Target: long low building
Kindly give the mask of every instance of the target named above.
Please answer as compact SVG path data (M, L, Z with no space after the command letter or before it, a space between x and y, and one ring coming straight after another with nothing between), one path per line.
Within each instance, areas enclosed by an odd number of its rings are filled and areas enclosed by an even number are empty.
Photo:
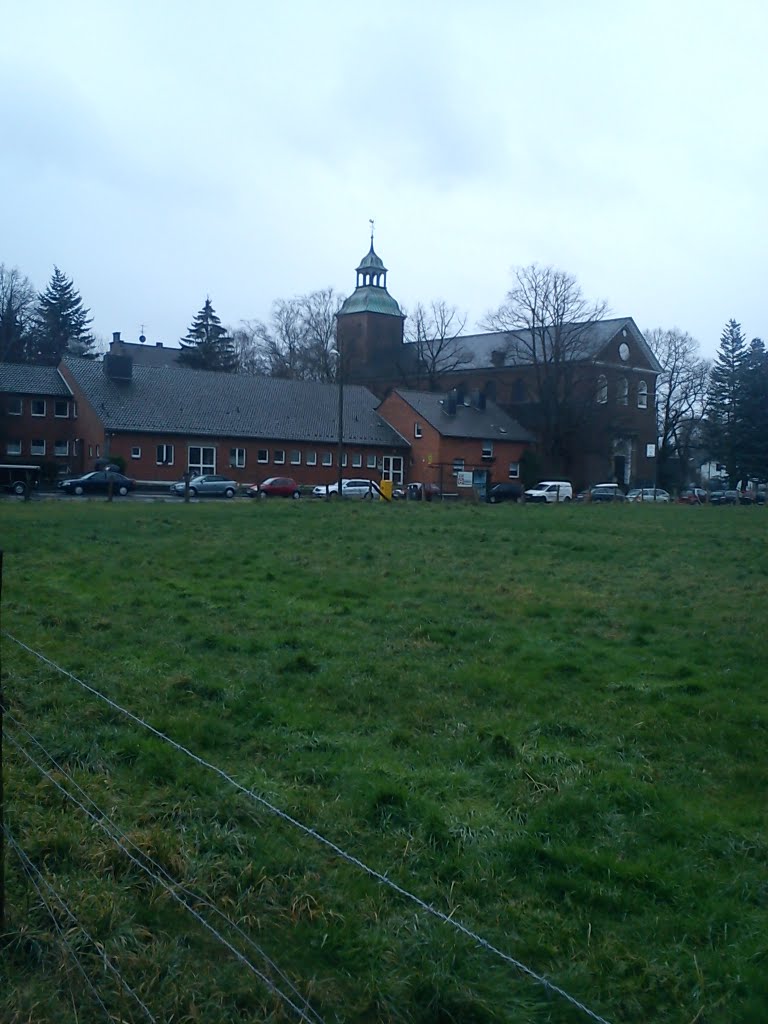
M100 360L66 356L57 368L0 363L0 382L6 462L39 464L47 478L88 471L104 460L122 461L127 474L142 482L166 483L179 479L185 473L225 473L241 484L259 482L271 476L291 476L300 484L327 484L343 476L392 481L398 488L415 479L439 484L443 490L455 490L461 470L480 487L516 476L522 452L533 444L533 437L491 402L473 406L429 394L394 392L384 404L363 385L339 385L187 369L174 364L148 365L113 351ZM343 444L339 446L339 399L343 396Z

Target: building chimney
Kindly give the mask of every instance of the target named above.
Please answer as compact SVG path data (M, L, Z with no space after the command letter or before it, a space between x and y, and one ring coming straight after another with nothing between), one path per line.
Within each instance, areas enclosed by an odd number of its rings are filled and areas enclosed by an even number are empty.
M102 365L104 374L115 381L130 381L132 378L132 358L129 356L125 356L110 354L106 354L103 359Z
M121 340L120 331L115 331L112 336L113 340L112 343L113 345L120 344Z

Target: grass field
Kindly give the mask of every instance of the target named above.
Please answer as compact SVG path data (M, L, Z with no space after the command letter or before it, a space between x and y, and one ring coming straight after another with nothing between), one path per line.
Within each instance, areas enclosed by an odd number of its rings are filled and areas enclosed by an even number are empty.
M0 545L4 552L2 628L398 884L558 985L610 1023L751 1024L768 1019L768 907L766 639L768 516L763 508L537 507L234 502L189 504L0 503ZM243 948L282 992L292 979L310 1021L484 1024L493 1021L571 1024L589 1016L271 813L4 637L2 661L6 708L5 817L11 835L160 1022L294 1021L297 1016L135 863L18 750L18 742L71 791L70 775L144 855L225 912L279 965L285 976ZM8 1024L147 1020L63 910L53 920L7 847L6 927L0 964L0 1020ZM240 938L197 902L196 909L237 944ZM70 951L94 979L102 1008L84 982ZM24 729L56 760L54 769Z

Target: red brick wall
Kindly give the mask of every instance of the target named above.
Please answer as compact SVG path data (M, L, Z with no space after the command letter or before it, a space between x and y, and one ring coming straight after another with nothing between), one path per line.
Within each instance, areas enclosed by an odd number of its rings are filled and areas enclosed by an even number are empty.
M65 396L37 395L23 395L4 393L0 397L0 406L3 412L3 429L0 453L0 461L36 464L55 462L64 469L75 464L72 441L74 437L74 403ZM32 416L32 401L41 401L45 403L45 413L41 416ZM69 454L58 456L54 453L56 441L69 443ZM21 454L9 455L6 448L11 441L21 441ZM45 441L45 452L41 454L32 454L32 440ZM55 410L57 402L66 402L68 415L64 417L56 417ZM7 413L12 403L22 401L22 415L11 415Z
M407 481L435 482L446 491L454 488L452 469L454 459L463 459L467 470L485 468L490 470L491 484L509 480L509 463L519 462L527 446L523 443L493 439L493 458L487 461L482 458L483 440L444 437L426 421L402 398L393 392L382 403L378 410L379 414L411 443L411 465L406 475ZM418 439L414 434L417 422L421 429L422 436Z

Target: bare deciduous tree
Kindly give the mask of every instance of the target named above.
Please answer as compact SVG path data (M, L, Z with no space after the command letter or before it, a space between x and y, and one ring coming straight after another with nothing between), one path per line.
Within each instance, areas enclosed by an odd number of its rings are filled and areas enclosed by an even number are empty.
M504 356L509 362L529 366L534 391L531 424L539 433L546 462L553 468L568 469L588 420L594 413L594 371L590 364L594 354L590 349L588 339L595 322L605 318L608 308L605 302L592 302L586 299L574 276L551 267L533 264L514 269L514 282L503 304L485 318L483 326L492 331L510 332Z
M433 300L427 308L420 302L406 320L406 341L416 346L416 355L418 383L426 382L430 390L435 390L439 379L442 375L459 369L472 363L474 354L465 347L461 337L467 322L467 314L460 313L455 306L450 306L443 300Z
M698 342L687 333L676 328L664 329L659 327L645 332L646 340L662 367L656 386L656 404L658 439L657 463L659 483L663 486L679 487L687 483L689 457L703 422L710 367L709 361L700 356ZM677 475L671 471L675 459L679 468Z
M245 322L233 332L239 353L241 372L255 373L284 378L331 382L336 378L335 335L335 316L343 299L331 287L289 299L275 301L269 323L257 320Z
M16 268L9 268L0 263L0 361L11 362L27 362L32 360L34 355L31 335L34 325L36 293L29 279Z

